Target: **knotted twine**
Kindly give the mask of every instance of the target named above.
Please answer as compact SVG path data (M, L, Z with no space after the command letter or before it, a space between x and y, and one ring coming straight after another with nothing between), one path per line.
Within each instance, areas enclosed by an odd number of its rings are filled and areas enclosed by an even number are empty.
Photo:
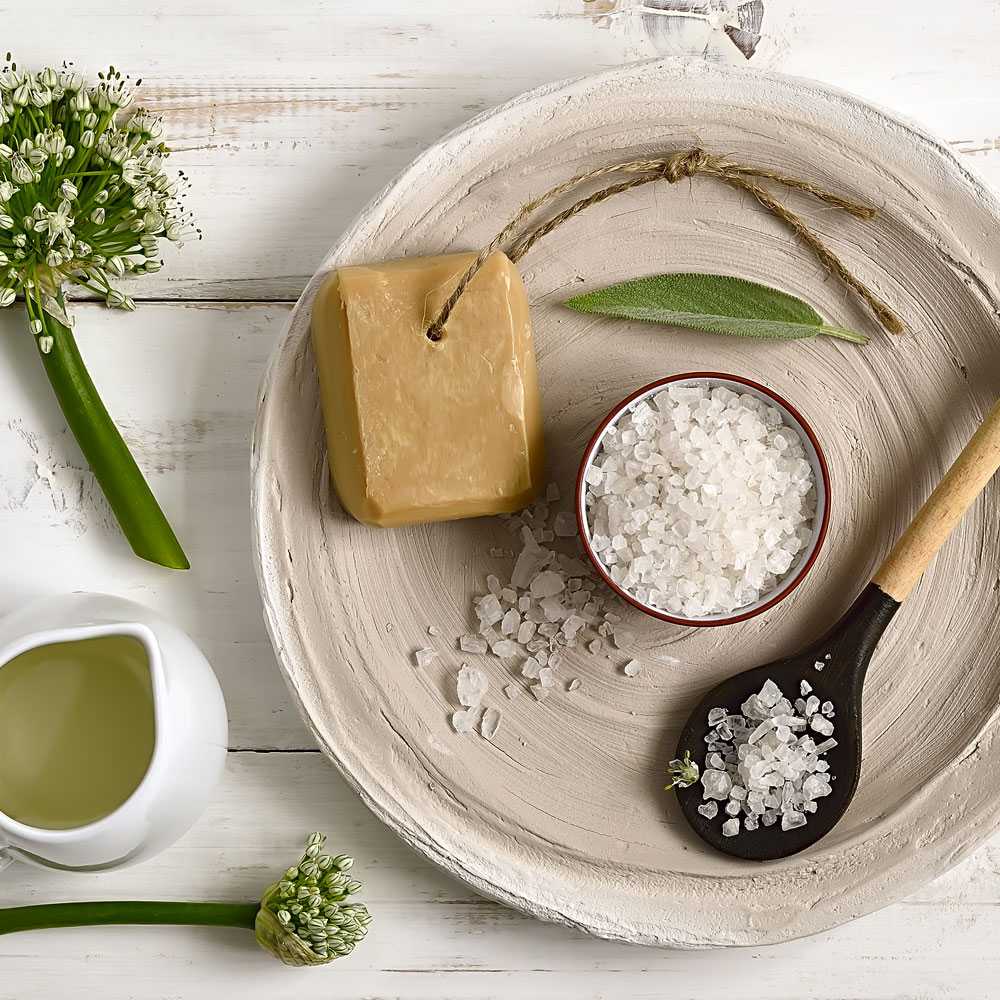
M800 191L863 220L872 220L878 213L874 207L844 197L803 180L771 170L738 163L696 147L661 157L612 164L578 174L525 204L492 241L480 251L427 330L427 337L434 342L443 339L445 325L468 286L490 255L504 247L510 241L506 254L513 263L519 262L540 239L585 210L620 193L660 180L674 184L683 179L702 175L715 177L734 188L751 194L763 207L787 226L827 269L864 301L881 325L891 333L902 333L905 327L895 312L846 267L837 255L809 228L802 218L775 199L758 181L772 181L792 190ZM525 221L544 205L588 182L613 174L633 175L594 192L533 228L514 236Z

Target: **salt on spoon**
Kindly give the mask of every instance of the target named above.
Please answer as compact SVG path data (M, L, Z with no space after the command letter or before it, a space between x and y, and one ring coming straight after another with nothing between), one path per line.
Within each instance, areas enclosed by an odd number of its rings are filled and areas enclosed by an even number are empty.
M823 838L844 815L856 790L861 772L861 724L862 690L867 669L881 636L949 534L1000 466L1000 406L998 402L912 522L872 580L837 625L823 639L794 656L735 675L714 688L698 703L681 733L676 759L669 764L670 788L675 788L685 817L699 837L722 852L745 860L772 861L800 852ZM798 788L803 804L820 783L831 788L811 812L795 809L796 817L787 822L763 821L767 811L742 819L725 811L734 787L729 768L709 767L713 774L704 785L700 775L712 754L725 760L735 752L738 774L741 753L750 754L718 734L743 735L749 715L764 712L758 723L780 721L770 714L781 698L793 698L808 695L806 706L815 708L810 717L809 739L816 744L812 754L828 766L811 771ZM830 780L818 778L806 792L805 782L825 772ZM729 725L729 716L742 718L742 725ZM771 741L768 746L772 755L776 749ZM823 737L835 729L836 737Z

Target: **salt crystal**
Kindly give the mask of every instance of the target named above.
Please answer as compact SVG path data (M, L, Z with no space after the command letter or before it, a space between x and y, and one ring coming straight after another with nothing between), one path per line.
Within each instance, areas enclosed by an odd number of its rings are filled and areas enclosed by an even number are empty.
M711 801L698 806L697 810L700 814L708 819L713 819L717 816L719 809L717 802Z
M527 658L522 665L521 670L523 676L530 679L535 679L539 677L540 664L537 658L533 656Z
M702 772L701 780L704 790L704 798L722 801L727 800L732 786L732 780L728 773L720 770L708 769Z
M782 813L781 822L781 827L783 831L791 830L806 825L807 819L803 813L795 810L790 810Z
M428 625L426 629L428 635L434 637L440 636L441 632L439 628L433 625Z
M491 652L502 659L516 655L519 651L517 644L510 640L504 639L493 643L490 647Z
M539 684L534 684L530 689L532 694L537 701L542 701L550 695L548 689Z
M488 679L482 670L463 664L459 671L457 679L457 693L460 704L471 708L479 705L488 688Z
M604 647L604 643L598 638L590 641L587 645L589 652L595 655L597 655L601 653Z
M491 574L486 577L487 587L490 593L496 596L500 594L501 590L501 586L498 576Z
M573 692L578 690L581 686L581 680L578 678L572 678L567 684L565 689L569 692Z
M519 643L526 645L531 642L537 628L536 624L530 621L523 621L518 628L516 638Z
M741 811L741 806L739 802L731 799L731 800L725 804L724 810L728 816L738 816Z
M480 734L487 739L492 739L495 735L499 728L501 720L501 712L495 708L488 708L484 713L480 722Z
M825 665L824 661L819 660L814 662L813 666L816 671L822 671Z
M451 723L454 730L459 733L470 733L474 731L477 720L480 710L478 707L472 707L468 709L455 711L451 717Z
M800 691L802 698L804 698L811 693L813 689L811 685L807 680L803 679L800 683ZM798 702L796 702L796 707L798 707Z
M520 615L516 610L511 609L505 613L501 622L500 630L502 635L510 636L516 633L520 625Z
M526 612L531 608L532 602L530 596L524 595L519 598L517 608L522 612Z
M500 591L500 599L508 605L514 605L517 601L517 593L513 588L505 587Z
M480 598L476 603L476 612L482 626L491 626L499 622L503 618L504 612L497 595L491 593Z
M765 682L757 696L760 703L763 707L768 708L775 706L782 697L781 689L769 678Z
M544 570L536 575L531 582L530 587L531 596L537 599L550 598L563 592L566 586L565 580L560 573L550 570Z
M539 669L538 676L538 680L542 687L550 688L555 686L555 679L552 668L548 667L543 667Z
M829 717L833 717L835 713L833 703L829 700L822 703L820 710L823 715Z
M556 537L574 537L577 533L577 523L575 515L572 513L563 511L556 514L553 525L554 533Z
M641 671L641 664L636 659L631 659L625 663L622 669L624 674L629 677L636 677Z
M711 708L708 714L707 719L709 726L713 726L717 724L727 717L728 713L726 708L722 707Z
M558 668L563 661L563 657L561 653L557 652L552 652L548 658L548 663L553 669Z
M834 731L834 724L824 716L816 714L810 720L810 727L822 736L830 736Z
M478 636L466 635L460 637L459 642L459 648L464 652L481 654L485 654L488 649L488 644L486 640Z
M731 818L722 824L722 830L723 836L728 837L736 836L739 832L740 828L740 821L736 818Z
M519 697L521 692L521 688L514 684L509 684L504 687L504 692L508 699L512 701Z
M423 668L428 666L437 656L437 652L429 648L423 648L415 651L413 655L415 664L419 668Z

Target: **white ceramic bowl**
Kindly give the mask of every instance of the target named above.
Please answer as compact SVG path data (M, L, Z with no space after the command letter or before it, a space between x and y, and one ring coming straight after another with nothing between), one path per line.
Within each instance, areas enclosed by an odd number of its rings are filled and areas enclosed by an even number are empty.
M611 410L601 423L584 452L577 479L576 510L580 533L587 556L605 583L623 599L648 615L675 624L700 627L729 625L754 617L773 607L791 593L802 581L816 560L827 533L830 505L830 484L828 467L820 445L812 429L793 406L769 388L739 376L709 372L694 372L670 376L642 387ZM782 413L785 424L798 433L815 477L817 496L817 506L811 538L777 586L754 603L733 611L697 618L687 618L669 613L642 602L615 582L592 545L592 536L586 508L586 474L601 448L607 429L639 403L654 395L668 384L686 384L704 386L724 386L736 392L756 396L777 407Z

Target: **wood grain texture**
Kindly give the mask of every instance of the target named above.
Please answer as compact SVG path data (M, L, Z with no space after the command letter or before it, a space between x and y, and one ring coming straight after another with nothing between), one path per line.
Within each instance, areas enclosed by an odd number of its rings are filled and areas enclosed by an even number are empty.
M865 772L850 811L825 842L766 871L712 854L681 824L660 777L692 705L723 677L795 649L832 626L922 501L997 396L989 373L1000 361L996 248L983 234L997 229L1000 207L940 144L840 92L781 76L654 61L543 89L507 104L431 148L365 212L332 251L295 310L262 389L252 499L264 608L280 662L322 744L380 817L433 860L490 895L542 917L633 942L689 947L769 943L821 930L878 907L952 863L986 836L1000 810L993 788L1000 629L996 617L1000 551L981 542L996 537L997 491L986 493L878 651L868 690ZM562 677L581 676L585 694L505 705L505 726L493 741L456 737L447 722L458 661L454 645L426 671L413 670L408 659L431 623L452 638L467 630L470 598L489 572L511 572L491 551L504 543L505 527L493 519L376 532L348 519L330 493L308 328L311 298L331 267L480 246L533 195L595 166L690 147L695 123L702 144L883 207L873 223L802 208L851 269L900 311L910 335L878 335L864 351L837 343L761 343L680 333L571 313L559 304L572 294L635 276L685 270L734 273L803 296L835 325L867 328L868 316L761 207L709 179L643 188L594 207L549 235L521 265L532 306L551 475L569 498L584 444L605 412L645 382L676 371L730 371L768 385L804 414L826 449L833 483L831 543L799 591L767 615L728 629L672 631L629 609L626 619L647 665L640 681L628 681L604 658L572 654ZM515 661L486 660L494 694L517 676ZM931 615L954 615L963 626L934 630L924 627ZM954 359L975 358L967 378Z
M321 755L233 753L221 792L202 820L172 850L140 868L90 878L12 867L0 877L0 903L59 901L65 899L135 898L250 900L298 850L304 829L328 829L336 846L350 849L375 919L369 939L351 957L322 970L288 970L257 949L247 932L201 928L103 928L48 931L0 938L0 1000L211 1000L238 996L247 1000L389 1000L506 1000L515 997L567 1000L704 1000L707 994L788 1000L994 1000L1000 962L994 943L1000 908L1000 844L989 845L908 900L816 937L769 948L700 952L645 949L601 940L538 921L480 896L417 857L376 819Z
M229 0L144 0L124 8L114 0L83 0L79 4L27 5L11 8L6 42L26 64L75 58L83 69L98 70L109 62L143 78L143 101L164 113L176 163L195 180L189 199L207 239L168 256L165 269L136 286L139 297L295 300L337 234L347 226L359 209L430 143L475 114L539 84L667 52L654 25L624 3L614 18L595 16L598 6L578 0L512 0L488 6L440 0L409 4L395 0L372 9L344 0L250 0L237 6ZM849 12L834 0L768 0L764 38L752 64L834 83L913 118L958 144L990 179L1000 184L1000 155L992 142L1000 133L1000 67L994 55L1000 12L992 0L883 0L875 12Z
M149 865L93 880L12 868L0 876L0 902L112 896L240 897L281 863L305 830L326 826L380 883L374 935L349 962L323 972L297 974L262 962L238 935L151 929L78 931L0 939L0 998L214 998L225 995L309 998L659 997L702 998L707 989L816 1000L977 1000L996 996L996 937L1000 929L1000 844L996 841L901 903L816 938L767 949L719 953L659 952L602 942L532 920L471 893L389 835L319 754L235 754L218 802L186 840ZM26 62L75 60L89 71L113 62L145 77L149 103L165 111L178 162L196 181L192 199L208 237L169 260L162 274L133 288L144 298L295 299L334 238L368 200L425 147L473 114L538 84L659 52L637 11L603 17L615 0L513 0L499 7L440 0L417 4L393 0L368 8L341 0L207 0L17 4L0 3L7 45ZM30 347L13 317L0 313L0 539L4 548L0 612L31 596L74 587L102 588L155 604L195 634L223 676L236 745L264 749L312 744L280 681L262 627L249 563L244 454L258 376L287 313L274 305L143 306L130 318L89 309L80 314L81 342L121 422L193 552L196 583L157 573L127 557L63 427ZM1000 71L994 50L1000 11L994 0L886 0L874 7L821 0L767 0L765 38L753 62L835 83L918 119L953 143L967 164L1000 189ZM983 378L968 357L954 364Z

